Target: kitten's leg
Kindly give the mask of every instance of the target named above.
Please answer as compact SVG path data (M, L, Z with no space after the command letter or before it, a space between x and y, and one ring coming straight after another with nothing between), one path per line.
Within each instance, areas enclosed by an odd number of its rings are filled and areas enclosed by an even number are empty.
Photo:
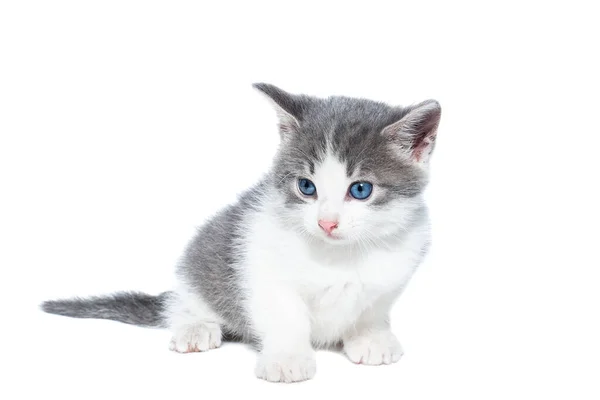
M261 349L255 371L257 377L274 382L295 382L310 379L315 375L316 369L315 353L310 340L310 318L306 305L299 295L288 288L277 288L270 284L268 290L262 290L258 293L253 293L248 303L254 332L260 341Z
M180 353L201 352L220 347L222 340L222 334L220 326L220 319L200 297L187 288L183 287L176 291L176 296L168 306L167 315L169 326L173 334L170 344L170 349Z
M389 312L393 299L389 297L385 297L376 302L373 307L363 313L359 318L354 327L345 334L343 338L344 351L351 361L358 364L373 365L389 364L397 362L403 354L402 347L394 334L390 331Z

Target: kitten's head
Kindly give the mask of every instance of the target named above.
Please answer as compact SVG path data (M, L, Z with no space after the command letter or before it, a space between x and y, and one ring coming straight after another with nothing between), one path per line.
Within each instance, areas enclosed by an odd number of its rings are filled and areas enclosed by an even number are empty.
M280 207L279 216L287 226L311 237L333 244L363 243L374 244L384 237L394 235L406 229L422 210L421 194L427 184L429 159L433 149L441 112L440 104L432 99L407 107L395 107L369 100L344 97L317 98L304 95L293 95L269 84L259 83L253 85L271 100L278 114L281 144L273 166L272 177Z

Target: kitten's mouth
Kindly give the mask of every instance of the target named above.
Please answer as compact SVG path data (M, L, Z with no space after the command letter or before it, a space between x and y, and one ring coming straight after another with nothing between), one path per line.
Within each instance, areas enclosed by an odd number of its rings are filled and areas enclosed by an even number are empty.
M323 237L323 238L326 242L339 244L340 243L344 241L344 237L343 237L338 234L332 233L326 233Z
M314 237L325 243L336 245L346 244L349 242L349 238L342 234L335 231L331 232L326 232L321 230L319 231L315 231L311 232Z

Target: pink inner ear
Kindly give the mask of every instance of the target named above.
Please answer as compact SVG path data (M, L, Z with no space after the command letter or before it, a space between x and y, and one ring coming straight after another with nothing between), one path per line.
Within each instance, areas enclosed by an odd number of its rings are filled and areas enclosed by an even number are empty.
M416 145L413 149L413 154L412 154L416 161L421 161L426 158L430 154L432 145L435 140L435 133L427 135L420 141Z

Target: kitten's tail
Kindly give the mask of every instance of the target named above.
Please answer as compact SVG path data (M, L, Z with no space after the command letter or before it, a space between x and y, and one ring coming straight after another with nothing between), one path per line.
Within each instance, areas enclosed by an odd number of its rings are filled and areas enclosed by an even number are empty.
M113 320L128 324L149 327L167 328L167 323L164 315L168 299L172 296L172 292L164 292L157 296L136 292L119 292L114 294L100 297L78 298L45 301L40 306L43 311L48 313L77 318L106 319Z

